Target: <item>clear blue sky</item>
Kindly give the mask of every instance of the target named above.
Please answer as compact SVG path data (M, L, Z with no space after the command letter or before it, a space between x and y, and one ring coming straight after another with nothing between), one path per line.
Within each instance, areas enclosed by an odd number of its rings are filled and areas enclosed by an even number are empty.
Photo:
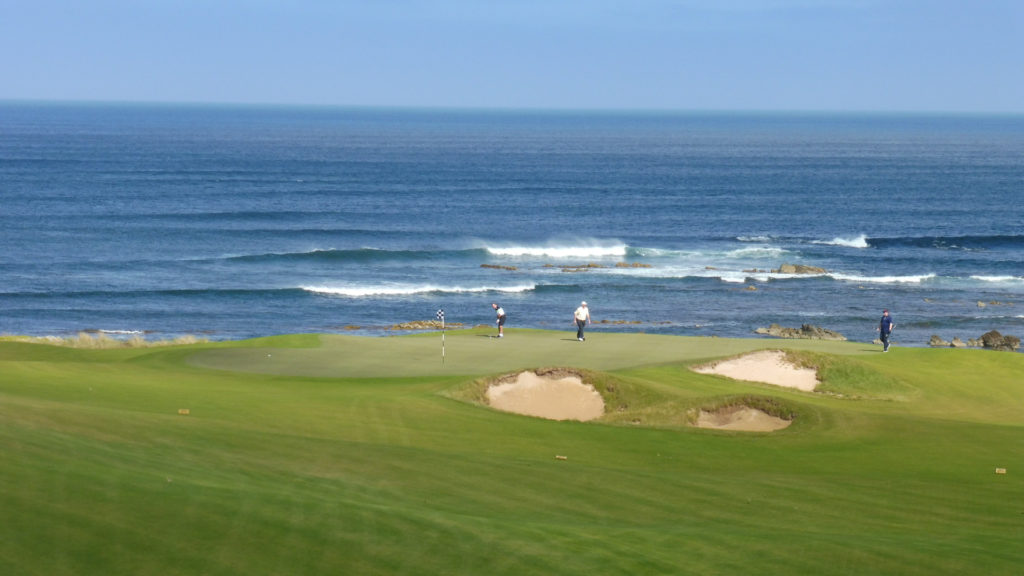
M0 99L260 103L393 106L727 110L822 110L1024 112L1024 0L134 0L0 0Z

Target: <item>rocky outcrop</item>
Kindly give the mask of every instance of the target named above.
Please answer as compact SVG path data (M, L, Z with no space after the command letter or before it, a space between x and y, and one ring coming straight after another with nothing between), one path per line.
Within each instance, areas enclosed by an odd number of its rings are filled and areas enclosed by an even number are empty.
M976 305L980 308L984 308L987 306L1013 306L1013 302L1008 302L992 301L986 302L982 301L978 301Z
M438 330L442 329L442 322L434 320L428 321L419 321L407 322L393 325L387 328L389 330ZM450 329L463 327L464 323L448 323L443 327Z
M784 263L778 269L772 270L772 273L789 274L825 274L826 270L820 267L797 264L792 264Z
M604 265L596 263L585 263L587 264L575 265L564 265L558 266L562 272L572 273L579 272L586 272L593 269L607 268ZM550 268L555 266L550 264L545 264L543 267Z
M971 338L964 342L960 337L955 337L949 342L944 341L939 335L933 335L928 342L929 346L938 347L947 347L962 348L967 347L978 348L982 348L999 351L1014 351L1018 349L1020 345L1020 338L1010 335L1003 335L995 330L993 330L983 335L979 338Z
M1020 345L1020 338L1009 335L1004 336L994 329L981 336L980 340L983 347L987 349L1002 351L1014 351L1018 349Z
M825 340L844 341L848 339L840 333L817 326L808 324L803 324L799 329L784 327L774 323L766 328L761 327L755 330L755 333L779 338L796 339L808 339Z

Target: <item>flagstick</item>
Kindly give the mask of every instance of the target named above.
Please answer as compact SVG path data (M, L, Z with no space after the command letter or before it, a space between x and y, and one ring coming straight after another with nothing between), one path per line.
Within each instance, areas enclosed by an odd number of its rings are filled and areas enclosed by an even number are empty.
M437 319L441 321L442 325L442 367L445 362L445 317L443 308L439 309L436 315Z

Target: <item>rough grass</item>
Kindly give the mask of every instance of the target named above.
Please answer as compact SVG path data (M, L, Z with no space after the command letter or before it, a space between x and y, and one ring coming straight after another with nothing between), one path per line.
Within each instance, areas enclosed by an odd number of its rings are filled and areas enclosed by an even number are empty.
M829 393L808 393L692 373L689 364L765 347L766 340L685 339L596 333L566 354L557 333L517 331L499 343L467 333L454 340L457 358L410 375L392 365L413 362L433 337L358 339L302 335L179 347L92 350L0 341L0 574L736 574L1016 574L1024 561L1024 469L1024 355L960 350L896 349L885 355L868 353L858 344L769 343L774 347L805 352L827 372ZM586 375L615 409L599 422L556 422L492 411L471 401L481 382L512 370L545 366L569 367ZM686 425L686 409L734 400L765 402L795 411L794 425L780 432L755 434L694 429ZM270 353L272 366L257 365Z
M860 358L845 356L839 356L807 351L790 351L785 355L788 361L800 367L816 369L820 383L816 388L816 392L835 395L841 397L856 399L880 399L904 401L914 397L919 392L915 387L895 377L886 371L877 369Z
M791 421L797 418L799 414L798 408L792 403L781 398L752 394L743 394L711 399L700 405L700 411L715 412L724 408L739 407L746 407L756 409L767 414L784 420Z

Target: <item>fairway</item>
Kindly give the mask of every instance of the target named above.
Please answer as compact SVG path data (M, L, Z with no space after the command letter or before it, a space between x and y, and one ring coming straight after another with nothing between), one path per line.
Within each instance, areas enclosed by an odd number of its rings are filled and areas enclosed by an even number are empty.
M153 349L82 350L8 341L0 342L0 573L5 574L881 574L1018 574L1024 563L1024 355L973 350L896 348L883 355L866 343L677 337L593 332L580 344L567 332L510 329L502 341L472 330L447 333L442 362L440 333L381 338L327 335L299 335ZM500 412L481 404L482 392L492 377L541 366L577 369L603 395L607 413L592 422L552 421ZM689 365L761 349L787 349L802 363L819 368L820 388L809 392L694 373ZM793 416L792 426L772 433L701 430L690 425L694 410L736 402L768 404Z

